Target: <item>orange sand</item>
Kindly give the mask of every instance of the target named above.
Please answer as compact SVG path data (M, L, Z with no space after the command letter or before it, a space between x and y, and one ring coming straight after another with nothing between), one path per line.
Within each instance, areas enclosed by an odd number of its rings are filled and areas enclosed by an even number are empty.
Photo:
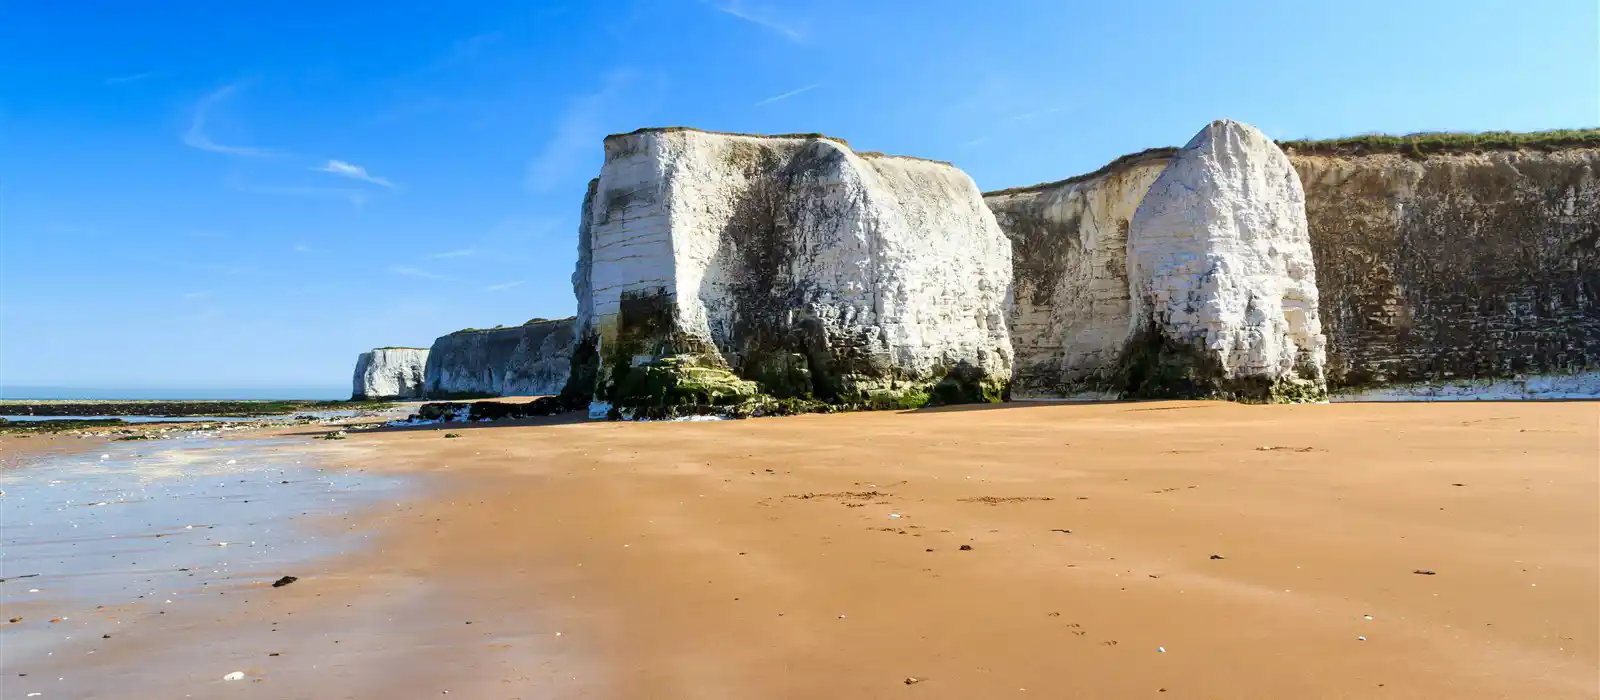
M998 407L698 423L439 426L307 443L335 465L427 473L427 495L324 526L370 533L372 546L357 555L311 567L290 587L267 588L276 571L241 579L224 604L163 616L127 606L106 612L123 622L113 640L92 639L60 666L103 697L450 698L1596 698L1600 692L1600 403L1242 406L1222 402L1091 405L1014 404ZM219 680L233 669L249 673L245 683Z

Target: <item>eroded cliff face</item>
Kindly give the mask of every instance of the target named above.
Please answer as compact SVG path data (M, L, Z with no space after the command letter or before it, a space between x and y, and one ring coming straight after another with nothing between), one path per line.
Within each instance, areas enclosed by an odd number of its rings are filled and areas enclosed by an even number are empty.
M1095 173L1055 183L984 195L1013 244L1016 305L1011 327L1017 357L1013 394L1023 398L1226 397L1263 401L1318 399L1323 394L1324 340L1319 325L1315 276L1299 180L1287 157L1271 140L1249 125L1224 119L1207 126L1183 149L1156 149L1120 159Z
M554 395L562 390L568 379L574 342L574 319L538 320L516 327L461 331L437 338L427 355L425 394L431 398L453 398Z
M1012 370L1011 341L1007 323L1011 282L1011 248L969 177L945 163L854 152L840 141L818 136L757 137L673 129L649 130L607 138L606 161L586 212L587 254L574 278L580 298L588 288L589 322L600 362L595 394L598 400L634 404L738 402L754 394L841 402L999 399Z
M429 350L420 348L378 348L359 355L353 377L352 400L376 400L421 398L424 386L425 367L428 361Z
M1148 189L1167 165L1176 149L1156 149L1119 160L1098 172L1060 182L984 194L985 200L1013 245L1015 310L1009 322L1015 356L1012 393L1016 398L1115 398L1123 391L1117 375L1133 329L1127 261L1128 225Z
M1600 368L1600 186L1600 149L1567 150L1439 154L1418 158L1392 154L1352 156L1296 155L1292 158L1305 188L1311 242L1317 263L1322 315L1329 341L1329 382L1348 391L1394 384L1455 382L1521 375L1570 375ZM1600 382L1592 378L1584 387L1568 386L1554 393L1600 392Z
M1319 399L1327 392L1324 378L1325 346L1319 315L1316 278L1301 182L1288 158L1273 141L1254 127L1228 119L1209 124L1177 153L1143 198L1130 224L1128 255L1133 317L1139 329L1127 364L1127 392L1134 396L1159 397L1214 396L1263 401Z

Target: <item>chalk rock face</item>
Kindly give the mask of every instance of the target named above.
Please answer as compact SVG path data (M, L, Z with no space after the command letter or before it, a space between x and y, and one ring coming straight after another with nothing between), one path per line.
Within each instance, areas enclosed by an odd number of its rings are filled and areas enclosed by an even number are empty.
M1009 322L1016 358L1011 395L1018 398L1115 398L1122 392L1118 372L1133 329L1127 255L1129 223L1147 191L1170 161L1176 149L1154 149L1119 159L1098 171L1059 182L987 193L984 199L1013 243L1015 311Z
M360 354L353 377L352 398L357 400L404 399L421 397L424 385L424 375L429 353L428 349L388 347L376 349Z
M568 378L559 395L564 408L571 410L588 408L595 394L596 378L599 372L598 337L593 314L593 292L590 278L593 268L593 255L590 213L599 183L597 177L589 182L579 217L578 258L571 280L577 302L577 310L573 330L574 340Z
M1151 396L1220 395L1263 400L1315 398L1325 394L1325 344L1318 312L1318 292L1300 179L1286 155L1258 129L1229 119L1209 124L1176 154L1145 196L1130 223L1128 247L1133 318L1139 329L1129 366L1129 394Z
M875 392L921 391L951 377L992 392L996 400L1011 372L1012 355L1007 321L1011 282L1011 248L970 178L949 164L853 151L841 141L814 135L765 137L669 129L608 136L605 162L585 213L587 245L574 278L580 306L591 313L579 334L592 333L599 362L596 396L606 401L630 369L673 355L693 356L699 365L727 368L772 395L853 401Z
M1329 385L1367 397L1570 398L1594 389L1600 364L1600 164L1600 148L1568 147L1549 150L1343 155L1290 153L1306 191L1310 240L1317 260L1321 315L1329 341Z
M558 320L538 319L516 327L459 331L436 339L427 356L426 395L431 398L553 395L559 393L567 382L573 345L573 318Z

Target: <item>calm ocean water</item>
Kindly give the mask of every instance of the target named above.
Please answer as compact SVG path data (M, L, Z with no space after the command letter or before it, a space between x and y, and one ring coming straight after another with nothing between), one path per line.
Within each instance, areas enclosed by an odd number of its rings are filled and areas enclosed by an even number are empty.
M216 387L208 388L186 387L81 387L0 385L0 399L19 400L42 400L49 399L72 400L199 400L203 399L260 400L301 399L348 399L351 393L349 385L258 387Z

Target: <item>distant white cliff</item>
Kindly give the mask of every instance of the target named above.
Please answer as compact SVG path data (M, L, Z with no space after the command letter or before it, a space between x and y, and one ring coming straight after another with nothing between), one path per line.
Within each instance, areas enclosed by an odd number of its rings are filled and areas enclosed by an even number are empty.
M386 347L359 354L353 378L352 400L403 399L419 398L423 395L425 368L429 353L428 349Z

